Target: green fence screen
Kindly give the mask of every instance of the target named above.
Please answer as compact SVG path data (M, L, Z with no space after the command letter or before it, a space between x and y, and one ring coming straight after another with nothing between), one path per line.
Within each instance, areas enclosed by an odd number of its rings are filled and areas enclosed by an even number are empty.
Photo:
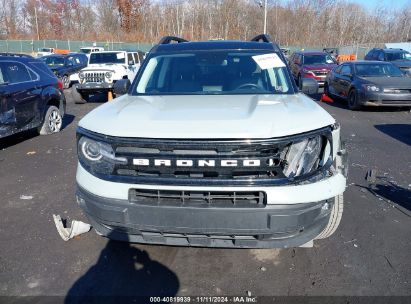
M93 46L94 42L96 46L102 47L106 50L138 50L146 52L150 50L153 44L143 43L134 43L112 42L103 42L81 41L59 40L0 40L0 52L6 52L23 53L30 54L35 53L41 48L46 47L62 49L67 49L73 52L78 52L81 47Z

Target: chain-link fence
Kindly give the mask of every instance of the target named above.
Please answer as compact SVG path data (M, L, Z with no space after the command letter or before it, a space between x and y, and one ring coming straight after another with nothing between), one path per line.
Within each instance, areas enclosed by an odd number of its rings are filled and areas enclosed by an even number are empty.
M146 43L138 43L110 42L77 41L63 40L0 40L0 52L11 52L32 54L37 52L41 48L45 47L50 48L67 49L74 52L78 52L81 47L93 46L95 43L95 46L104 47L105 50L139 50L147 52L151 49L154 44ZM372 48L377 47L384 48L384 43L375 43L373 44L356 44L337 47L339 51L339 54L355 54L358 59L363 59L367 52ZM289 49L289 53L299 50L322 50L322 47L287 46L283 47Z
M339 54L355 54L358 60L360 60L364 59L365 55L373 48L384 48L386 44L382 43L375 43L371 44L361 44L351 45L341 46L338 48L339 52Z
M145 43L135 43L113 42L103 42L81 41L59 40L0 40L0 52L7 52L24 53L28 54L35 53L41 48L45 47L50 48L67 49L73 52L78 52L81 47L95 46L104 47L105 50L138 50L146 52L150 50L153 44Z

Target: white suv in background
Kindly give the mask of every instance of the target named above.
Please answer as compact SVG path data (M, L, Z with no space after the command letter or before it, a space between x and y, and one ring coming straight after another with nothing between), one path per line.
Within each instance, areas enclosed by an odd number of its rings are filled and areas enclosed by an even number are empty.
M88 67L81 70L78 75L79 83L73 86L72 91L73 100L77 103L86 103L92 94L112 91L114 83L118 80L123 79L127 79L131 82L133 81L142 62L144 57L144 53L139 51L134 52L118 51L105 51L101 52L95 52L90 54Z

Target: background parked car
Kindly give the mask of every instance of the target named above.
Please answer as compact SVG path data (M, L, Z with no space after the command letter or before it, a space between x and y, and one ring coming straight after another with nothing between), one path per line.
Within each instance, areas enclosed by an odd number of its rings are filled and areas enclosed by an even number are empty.
M86 67L88 62L88 58L85 54L77 53L72 53L68 55L51 55L42 57L41 60L43 60L54 73L57 77L61 79L63 83L63 87L66 89L70 87L71 82L70 76L77 73L82 69Z
M47 56L48 55L55 54L66 55L70 53L70 50L65 49L61 49L45 47L44 48L40 48L37 53L37 57Z
M330 54L330 56L332 56L336 61L339 54L339 52L338 48L325 48L324 47L323 52Z
M86 54L86 55L89 59L91 53L104 51L104 48L103 47L99 47L94 46L90 47L84 47L80 48L80 52Z
M373 61L356 61L352 62L347 62L340 65L329 73L326 79L324 89L324 93L330 96L339 97L347 100L349 108L353 110L360 109L362 105L371 106L411 106L411 78L403 74L399 68L391 63L387 62Z
M367 60L388 61L399 67L405 74L411 75L411 54L403 49L396 49L390 48L386 49L374 48L367 53L364 59Z
M30 56L11 54L0 54L0 138L7 136L26 130L37 128L38 132L43 135L59 132L62 126L62 122L65 111L66 101L62 89L62 84L43 62Z
M312 78L318 81L319 85L323 87L326 76L330 70L337 66L336 62L331 55L325 52L313 51L300 51L292 54L289 61L290 68L293 75L300 89L302 85L302 78Z

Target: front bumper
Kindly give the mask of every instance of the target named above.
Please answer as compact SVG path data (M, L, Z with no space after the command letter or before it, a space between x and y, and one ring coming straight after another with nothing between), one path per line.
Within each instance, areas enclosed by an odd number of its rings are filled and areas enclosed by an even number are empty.
M113 90L114 85L114 81L113 83L99 82L88 82L82 83L80 82L77 88L78 91L93 91L104 92Z
M367 106L411 106L411 93L387 93L381 92L379 93L361 92L360 97L360 104Z
M267 187L200 187L128 184L106 181L95 177L78 164L77 175L77 201L88 217L91 223L99 233L111 239L140 243L189 246L255 248L267 248L298 247L311 241L323 231L329 220L334 198L345 190L346 178L341 171L326 179L309 184ZM131 199L130 189L174 190L185 191L262 191L266 194L266 203L263 208L214 207L210 205L205 207L165 204L167 205L152 204Z
M333 199L305 204L283 205L267 205L263 208L224 208L212 207L200 208L192 206L150 205L143 201L139 202L134 201L103 198L78 187L77 194L77 201L87 215L93 226L99 233L111 239L130 242L156 244L184 246L218 247L233 248L258 248L295 247L303 245L311 241L325 229L330 217L330 211L334 202Z
M319 85L319 87L323 87L325 83L326 75L322 76L315 76L309 73L305 73L304 76L304 77L311 78L317 81Z

